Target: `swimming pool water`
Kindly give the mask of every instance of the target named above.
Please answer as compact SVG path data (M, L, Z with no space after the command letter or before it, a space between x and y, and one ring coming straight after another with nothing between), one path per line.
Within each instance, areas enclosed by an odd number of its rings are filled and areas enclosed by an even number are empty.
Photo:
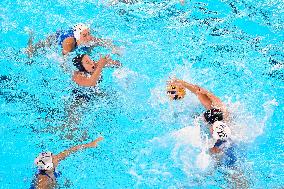
M30 59L23 52L28 40L27 30L33 30L36 42L61 28L65 29L79 22L90 23L95 36L112 39L118 45L125 47L124 56L112 56L122 62L123 69L106 69L103 74L104 79L99 88L108 95L96 98L91 102L79 107L76 111L80 119L77 127L88 132L90 140L102 135L105 139L98 148L78 152L62 162L58 168L63 174L58 180L60 187L67 188L229 188L225 171L221 168L216 170L210 166L203 168L196 162L204 145L193 118L203 111L196 98L188 93L183 102L169 102L164 91L166 82L171 75L202 86L213 92L227 104L234 118L232 128L238 142L240 159L239 166L249 182L250 188L284 188L283 115L283 83L284 39L283 35L284 3L279 0L244 1L240 0L188 1L184 7L176 1L141 1L132 5L118 4L110 7L106 1L63 0L47 1L18 1L2 0L0 4L1 43L0 48L0 103L0 133L1 141L0 188L28 188L36 171L33 162L38 153L47 150L57 153L73 145L78 144L79 130L74 140L67 140L62 132L51 133L43 131L66 123L67 109L72 102L71 90L75 86L70 77L74 68L71 64L72 54L66 59L70 70L65 71L61 66L62 60L58 49L53 48ZM96 48L92 54L92 58L97 58L99 53L109 53L106 49Z

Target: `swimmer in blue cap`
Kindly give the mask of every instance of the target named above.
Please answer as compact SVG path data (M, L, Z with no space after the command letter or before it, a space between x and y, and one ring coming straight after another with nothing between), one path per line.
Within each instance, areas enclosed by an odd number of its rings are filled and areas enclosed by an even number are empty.
M33 54L34 54L40 49L45 48L49 48L54 45L58 44L62 50L62 54L64 55L68 54L68 53L80 48L81 51L89 52L93 47L100 46L106 47L111 49L113 54L119 54L119 56L122 52L120 48L116 46L109 40L97 38L91 35L89 26L81 23L78 24L74 25L73 27L68 30L64 31L59 31L54 34L47 37L46 40L42 40L35 44L33 44L33 37L31 36L28 43L28 47L26 51L30 58Z
M60 175L59 173L55 171L55 169L61 161L62 160L63 160L71 154L80 150L86 149L89 148L93 148L97 146L97 143L103 139L104 138L100 137L95 140L89 143L75 146L62 152L58 154L53 154L50 152L46 152L40 153L38 157L34 161L36 165L38 168L38 172L35 177L30 188L31 189L47 189L56 188L56 184L57 184L56 180Z

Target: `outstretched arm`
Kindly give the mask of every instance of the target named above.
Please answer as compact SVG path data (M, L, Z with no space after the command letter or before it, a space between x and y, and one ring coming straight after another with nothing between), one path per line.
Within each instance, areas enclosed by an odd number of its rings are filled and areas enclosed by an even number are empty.
M191 84L186 82L182 80L173 80L172 83L176 85L179 85L185 88L186 88L196 95L203 106L208 110L213 108L219 108L223 113L225 118L226 116L227 118L227 111L226 107L222 101L216 96L212 93L205 89L197 85Z
M101 137L100 137L95 140L89 143L85 144L78 145L70 148L70 149L65 150L62 152L56 155L53 155L53 159L54 167L56 167L59 163L59 162L67 157L72 153L77 152L79 150L90 148L92 148L96 147L98 142L104 139Z

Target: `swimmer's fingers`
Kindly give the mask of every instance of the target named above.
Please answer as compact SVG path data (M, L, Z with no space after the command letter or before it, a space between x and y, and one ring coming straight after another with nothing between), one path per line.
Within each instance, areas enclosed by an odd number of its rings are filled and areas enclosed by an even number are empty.
M171 80L169 84L175 85L178 86L183 87L183 81L178 79L175 79Z
M99 137L94 141L97 141L98 142L103 140L105 138L101 137Z
M169 85L175 82L176 78L174 77L169 76L169 78L167 82L168 86Z
M120 61L116 60L112 60L111 63L111 65L118 67L121 67L122 65Z
M103 137L100 137L98 138L92 142L89 143L84 146L86 147L96 147L98 142L102 141L103 139Z

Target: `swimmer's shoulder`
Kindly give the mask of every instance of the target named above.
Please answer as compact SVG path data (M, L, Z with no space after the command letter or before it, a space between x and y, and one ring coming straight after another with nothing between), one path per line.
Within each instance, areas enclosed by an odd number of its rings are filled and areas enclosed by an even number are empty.
M74 37L69 37L67 38L62 42L62 46L63 50L67 52L71 52L76 46L76 41Z
M53 184L52 182L51 184L50 178L46 175L38 174L36 179L35 186L36 189L50 189Z
M75 71L72 77L72 80L79 85L85 85L85 84L89 78L83 73L79 71Z

